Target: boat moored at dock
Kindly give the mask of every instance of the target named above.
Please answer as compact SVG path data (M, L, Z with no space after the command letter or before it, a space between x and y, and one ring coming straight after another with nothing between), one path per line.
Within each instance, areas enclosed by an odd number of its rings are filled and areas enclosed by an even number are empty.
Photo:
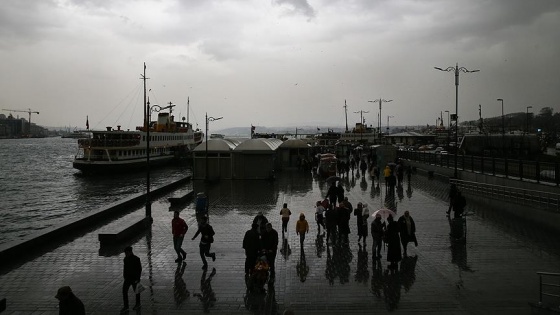
M193 130L191 124L187 122L177 122L170 113L159 113L157 122L150 122L149 127L144 126L138 127L133 131L123 131L118 125L116 131L108 126L106 131L91 131L92 137L88 139L78 139L79 150L73 162L73 167L85 173L95 174L102 173L125 172L145 168L147 164L147 128L149 128L150 160L150 166L163 165L184 157L197 145L201 143L203 138L203 132L199 130Z

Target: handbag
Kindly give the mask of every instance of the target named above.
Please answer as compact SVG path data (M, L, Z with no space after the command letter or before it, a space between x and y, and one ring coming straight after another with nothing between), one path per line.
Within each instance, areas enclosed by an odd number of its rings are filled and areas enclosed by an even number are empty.
M145 290L145 289L144 285L140 282L139 281L136 285L135 294L139 294Z

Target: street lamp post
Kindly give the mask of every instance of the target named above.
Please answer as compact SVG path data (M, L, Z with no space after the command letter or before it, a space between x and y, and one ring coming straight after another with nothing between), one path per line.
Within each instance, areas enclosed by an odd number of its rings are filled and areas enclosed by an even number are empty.
M443 111L446 112L448 115L448 126L447 143L447 149L449 149L450 132L450 112L447 110Z
M381 122L382 114L381 116L382 104L384 102L390 102L393 100L387 100L379 98L380 99L374 100L369 100L368 102L374 103L375 102L379 102L379 118L378 125L379 123L378 129L379 139L379 143L381 143Z
M436 69L442 71L450 72L454 72L455 76L456 96L455 126L455 143L454 166L454 177L456 178L458 177L457 168L457 162L458 140L458 97L459 75L460 72L467 73L471 73L481 71L479 70L469 70L463 67L458 67L458 62L455 67L449 67L444 69L439 67L433 67Z
M500 98L499 98L496 100L501 102L501 107L502 123L502 135L505 135L505 124L504 109L503 102L504 100Z
M146 167L147 171L146 188L146 217L151 217L151 200L150 191L151 187L150 178L150 155L151 151L150 144L150 130L151 112L158 112L162 110L169 109L175 106L170 102L168 106L164 107L154 104L150 106L149 97L147 103L146 130Z
M206 122L205 145L205 179L207 182L208 178L209 167L208 162L208 132L209 122L211 122L222 119L224 117L218 117L216 118L212 117L208 117L207 112L206 114Z
M527 106L526 123L526 133L529 134L529 109L532 109L532 106Z

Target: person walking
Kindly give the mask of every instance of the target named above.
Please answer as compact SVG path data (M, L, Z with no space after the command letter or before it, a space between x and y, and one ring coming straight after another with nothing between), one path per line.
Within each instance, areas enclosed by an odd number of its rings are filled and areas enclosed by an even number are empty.
M287 233L287 228L291 213L290 209L287 207L287 203L285 203L284 202L283 207L280 211L281 218L282 222L282 231L283 235L286 231Z
M336 211L333 207L332 205L327 208L327 209L325 213L326 229L327 233L326 232L327 245L328 245L335 241L336 237L337 219L337 215Z
M359 232L361 232L364 245L364 247L366 243L366 239L368 235L368 227L369 211L367 203L364 203L362 209L362 224L360 228L359 227Z
M368 167L367 164L366 160L363 158L362 157L360 164L360 168L362 177L365 177L365 173Z
M325 209L322 204L321 201L317 201L316 204L315 218L317 223L318 229L318 234L320 234L320 227L322 226L324 230L326 229L324 221L324 215Z
M59 315L85 315L85 308L83 302L74 294L69 286L64 286L59 288L55 297L55 298L59 300Z
M362 237L366 237L363 234L363 227L362 229L363 223L363 218L362 214L363 204L360 202L359 202L354 210L354 216L356 216L357 228L358 239L358 243L361 241Z
M210 253L211 245L214 241L214 237L215 233L212 227L208 222L208 217L203 217L197 231L191 240L195 240L200 233L201 237L199 245L200 252L200 256L203 263L202 269L207 269L207 262L205 257L211 257L214 262L216 259L216 253Z
M415 223L412 217L410 216L409 211L405 211L403 215L398 219L399 228L401 243L403 247L403 254L405 258L407 255L407 244L410 242L414 242L416 247L418 244L415 233L416 230Z
M456 184L452 183L454 184L451 184L449 192L449 206L447 211L446 212L447 215L449 216L451 210L452 210L455 199L457 196L458 190Z
M384 172L385 183L386 185L386 190L387 190L390 184L390 178L392 174L391 169L389 165L386 165L383 172Z
M182 245L184 237L188 230L188 226L184 220L179 216L179 211L174 211L174 216L171 223L172 226L172 230L174 249L176 251L178 258L174 261L179 263L184 260L185 260L186 256L186 252L182 249Z
M133 254L133 250L131 246L129 246L124 249L125 257L123 260L124 265L123 272L124 281L122 289L124 307L121 309L121 313L128 312L129 307L128 291L131 285L135 292L140 279L142 268L140 260L137 256ZM135 293L135 303L133 310L136 310L140 308L140 293Z
M305 238L305 234L309 232L309 227L308 223L305 219L305 216L302 212L299 217L299 219L296 224L296 234L300 236L300 243L301 249L303 252L303 245Z
M459 218L463 215L465 206L466 206L466 200L465 198L460 191L457 191L456 197L454 198L453 207L454 214L454 218Z
M338 202L339 203L343 202L345 198L344 195L345 191L341 181L340 182L339 180L338 185L336 188L336 194Z
M399 234L399 228L397 223L394 220L391 214L387 219L388 224L385 235L386 240L388 249L387 250L387 261L390 262L389 269L398 269L398 262L402 259L401 248L401 244Z
M377 214L371 225L371 233L373 241L373 254L376 254L375 258L379 259L382 258L381 254L381 250L383 241L383 237L385 233L386 227L386 223L381 221L381 215Z
M325 198L328 198L331 205L336 205L337 197L338 197L337 192L336 182L334 181L333 181L327 192L327 194Z
M242 246L245 251L245 257L246 255L245 264L245 273L247 276L251 274L253 270L257 260L258 255L261 250L261 243L259 237L258 230L257 232L258 227L258 223L253 223L251 229L246 232L243 241L243 246Z
M274 230L271 223L267 223L266 227L266 231L263 238L263 249L265 253L267 260L269 264L270 276L272 279L275 278L275 262L277 251L279 240L278 235L278 231Z
M255 217L253 221L253 223L257 224L258 226L258 230L257 230L260 237L266 230L266 224L268 223L268 219L265 217L262 211L259 211Z

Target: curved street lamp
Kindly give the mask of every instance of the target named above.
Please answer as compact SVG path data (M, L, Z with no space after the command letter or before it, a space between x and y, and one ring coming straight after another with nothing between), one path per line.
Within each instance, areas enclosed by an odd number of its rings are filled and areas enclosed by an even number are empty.
M170 102L168 106L162 107L156 104L150 106L149 97L147 103L146 132L146 167L147 171L146 186L146 217L151 217L151 201L150 190L151 186L150 179L150 150L151 152L150 143L150 130L151 112L159 112L166 109L172 109L175 105Z
M379 114L378 125L379 143L381 143L381 124L382 114L381 116L382 104L384 102L390 102L393 100L387 100L380 98L376 100L369 100L368 102L374 103L375 102L379 102Z
M208 116L206 112L206 124L205 143L206 141L205 148L205 180L208 180L209 165L208 164L208 130L209 122L211 122L216 121L221 119L224 117L208 117Z
M455 143L454 166L454 176L456 179L458 174L457 171L457 163L458 139L458 97L459 75L460 72L467 73L472 73L481 71L479 70L469 70L463 67L458 67L458 62L455 67L450 66L450 67L444 69L439 67L433 67L436 69L442 71L450 72L454 72L455 76L456 96L456 100L455 123Z

